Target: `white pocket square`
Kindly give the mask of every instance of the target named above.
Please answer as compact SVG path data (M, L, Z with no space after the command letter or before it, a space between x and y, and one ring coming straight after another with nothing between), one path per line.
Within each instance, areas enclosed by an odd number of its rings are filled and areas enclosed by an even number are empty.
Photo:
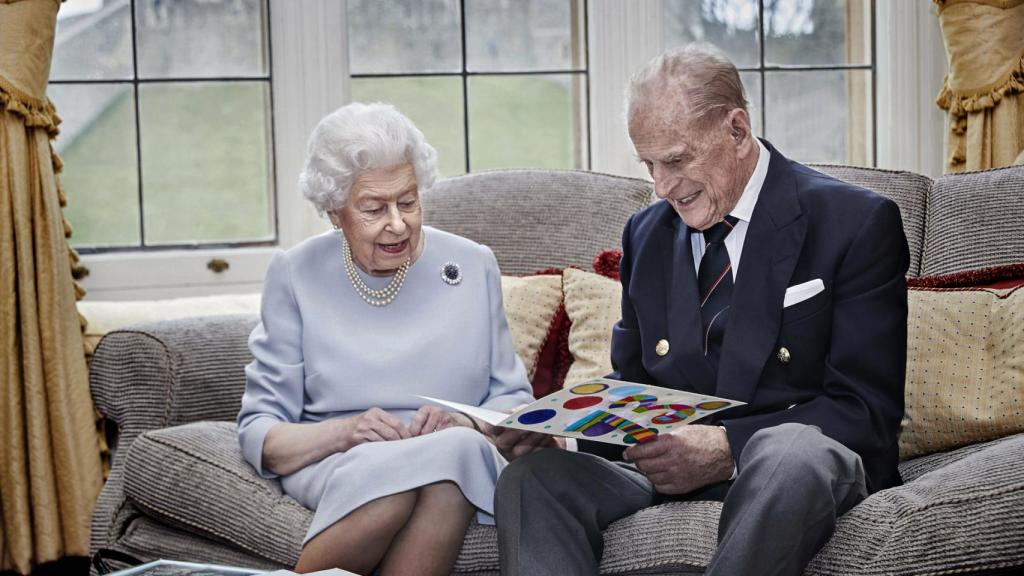
M820 279L816 279L789 287L785 293L783 307L786 308L804 301L816 295L825 290L824 282Z

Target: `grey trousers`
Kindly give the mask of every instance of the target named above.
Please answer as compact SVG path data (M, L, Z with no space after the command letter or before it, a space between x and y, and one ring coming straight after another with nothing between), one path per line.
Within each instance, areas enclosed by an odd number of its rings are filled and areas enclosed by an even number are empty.
M860 457L845 446L823 435L817 427L795 424L786 424L759 431L749 440L740 457L737 479L720 489L693 495L688 499L719 499L726 487L718 534L718 548L705 573L711 575L798 575L832 535L837 518L866 497L865 475ZM643 474L628 464L611 462L589 454L546 449L513 461L500 475L495 498L501 571L502 575L597 575L603 550L602 530L615 520L665 500Z

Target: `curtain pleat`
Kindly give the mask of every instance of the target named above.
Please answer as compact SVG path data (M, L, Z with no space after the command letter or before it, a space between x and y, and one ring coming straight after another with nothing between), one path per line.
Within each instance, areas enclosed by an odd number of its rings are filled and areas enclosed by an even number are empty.
M950 70L936 103L948 113L948 131L946 144L947 172L978 170L1012 165L1024 148L1024 0L936 0Z
M93 410L88 384L80 322L74 301L82 293L71 274L78 259L66 242L69 230L61 212L65 199L56 176L61 164L50 146L60 120L45 95L58 5L52 0L0 1L0 376L0 569L29 574L34 566L66 556L87 555L90 516L102 483Z

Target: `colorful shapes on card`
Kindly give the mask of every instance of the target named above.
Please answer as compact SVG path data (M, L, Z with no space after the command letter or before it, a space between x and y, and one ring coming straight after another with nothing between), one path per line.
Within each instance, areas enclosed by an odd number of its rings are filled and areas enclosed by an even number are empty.
M604 400L599 396L585 396L579 397L571 398L563 404L563 408L570 410L577 410L587 408L601 403Z
M566 431L582 433L584 436L591 437L601 436L615 430L621 431L624 435L624 441L630 443L652 441L656 436L657 430L648 429L622 417L602 410L596 410L566 427Z
M697 403L697 408L703 410L716 410L727 407L731 405L731 403L726 401L708 401L698 404Z
M601 383L590 383L578 385L570 389L570 392L580 395L587 395L599 393L607 389L609 385Z
M657 410L667 410L669 411L652 418L651 423L661 425L679 422L695 414L696 410L691 406L683 404L669 403L650 403L648 404L642 404L632 410L635 412L640 413Z
M618 398L632 395L640 393L646 390L646 387L641 385L625 385L621 386L618 386L608 391L608 396Z
M626 396L608 405L610 409L617 409L624 408L634 402L641 404L657 402L658 398L655 396L647 394L637 394ZM634 411L638 411L635 408Z
M524 413L518 417L519 424L530 425L542 423L556 416L557 411L553 409L540 409Z

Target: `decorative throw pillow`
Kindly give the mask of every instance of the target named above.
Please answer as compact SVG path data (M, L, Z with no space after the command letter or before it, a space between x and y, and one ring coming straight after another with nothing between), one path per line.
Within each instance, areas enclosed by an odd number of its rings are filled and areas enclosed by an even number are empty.
M1024 284L1024 263L1018 263L984 268L947 274L921 277L912 277L907 279L908 288L951 288L982 287L1000 289L1012 288Z
M612 327L621 317L621 286L619 282L600 275L569 267L563 273L563 287L566 311L572 324L569 335L569 349L574 360L563 383L566 387L594 378L603 377L612 371L610 353Z
M503 276L501 280L504 306L514 347L525 366L531 382L535 375L541 350L548 336L550 328L562 301L562 281L560 275L536 275L523 277Z
M973 288L951 289L911 289L909 293L908 337L905 414L900 442L901 459L997 438L1024 430L1024 287L1006 290Z

